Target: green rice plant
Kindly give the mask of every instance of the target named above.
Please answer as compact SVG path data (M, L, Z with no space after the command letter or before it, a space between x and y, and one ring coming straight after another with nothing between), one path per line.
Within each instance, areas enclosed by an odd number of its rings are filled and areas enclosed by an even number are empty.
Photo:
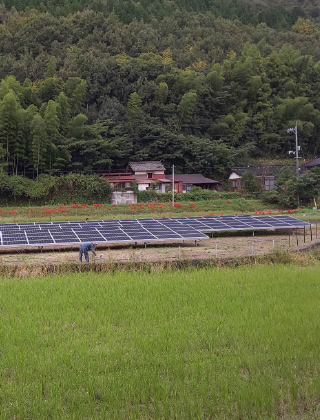
M319 413L320 373L318 320L320 316L319 267L304 267L274 264L223 269L212 268L177 270L162 270L98 273L93 272L65 275L16 279L2 277L0 284L0 308L2 319L0 330L0 419L54 418L63 419L252 419L302 418L302 414L315 418Z

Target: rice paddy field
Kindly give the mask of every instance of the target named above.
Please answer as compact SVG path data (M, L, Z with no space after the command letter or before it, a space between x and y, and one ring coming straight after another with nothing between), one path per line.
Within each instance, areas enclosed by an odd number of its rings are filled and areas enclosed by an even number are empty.
M320 278L320 265L304 266L275 264L221 269L216 268L154 271L148 272L82 273L20 279L2 277L0 281L0 419L269 419L320 419Z

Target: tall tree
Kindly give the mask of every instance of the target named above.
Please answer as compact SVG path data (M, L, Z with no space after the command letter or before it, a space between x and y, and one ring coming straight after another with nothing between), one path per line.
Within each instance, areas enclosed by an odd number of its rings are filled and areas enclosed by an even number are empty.
M65 92L69 99L72 115L75 115L82 112L86 96L87 89L87 85L86 81L78 77L69 77L65 85Z
M60 132L63 135L65 135L68 129L68 125L70 120L70 106L68 102L68 98L64 92L61 92L58 96L56 100L57 105L57 109L56 107L58 118L59 118Z
M11 165L13 173L17 172L18 166L18 158L20 150L20 144L22 131L21 128L21 113L19 113L20 105L18 100L14 92L10 90L3 99L0 104L0 139L4 149L6 150L7 169L9 170L9 165Z
M184 94L179 104L177 109L179 117L180 122L180 126L186 129L190 128L193 124L195 120L195 114L197 102L197 94L195 90L190 90L190 91Z
M48 62L46 70L44 74L45 78L54 77L56 74L56 69L57 61L55 56L51 56Z
M58 153L59 127L59 120L57 112L57 106L55 102L50 100L46 108L44 116L44 120L46 125L47 138L48 142L47 143L48 159L49 169L51 170L53 164L56 157Z
M46 157L47 149L47 138L46 125L44 119L38 114L36 114L33 119L31 125L32 147L33 166L36 171L37 179L39 175L39 170L45 168Z

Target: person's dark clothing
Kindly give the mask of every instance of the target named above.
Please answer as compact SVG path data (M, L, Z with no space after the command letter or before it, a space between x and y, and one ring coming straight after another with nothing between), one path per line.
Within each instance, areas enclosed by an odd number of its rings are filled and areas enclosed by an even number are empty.
M89 263L89 255L88 251L91 250L94 255L96 255L94 245L91 243L84 243L80 246L79 253L79 261L82 262L82 260L83 254L87 263L88 261Z

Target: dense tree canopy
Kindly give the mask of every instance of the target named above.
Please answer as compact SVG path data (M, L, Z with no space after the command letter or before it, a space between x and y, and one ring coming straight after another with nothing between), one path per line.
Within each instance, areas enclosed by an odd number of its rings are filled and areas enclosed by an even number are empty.
M320 152L320 6L314 0L229 0L121 1L74 1L6 0L0 8L0 167L9 174L36 174L43 172L124 170L130 159L162 160L168 168L174 163L178 171L199 172L221 179L230 166L245 164L254 159L288 157L288 151L294 147L294 137L285 130L298 122L299 136L304 157L314 156Z

